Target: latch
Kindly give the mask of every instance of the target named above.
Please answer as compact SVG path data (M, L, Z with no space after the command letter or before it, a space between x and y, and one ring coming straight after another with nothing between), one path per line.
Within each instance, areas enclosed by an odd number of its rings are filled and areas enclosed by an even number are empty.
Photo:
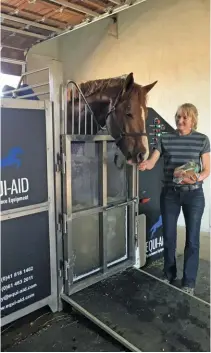
M66 157L64 153L58 154L60 153L57 153L57 157L56 170L58 172L62 172L62 174L65 174L66 172Z

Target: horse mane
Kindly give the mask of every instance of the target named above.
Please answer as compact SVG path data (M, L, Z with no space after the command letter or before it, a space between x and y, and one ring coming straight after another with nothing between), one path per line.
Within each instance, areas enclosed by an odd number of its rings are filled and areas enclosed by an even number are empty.
M83 82L78 85L80 89L85 97L86 98L100 91L103 92L105 89L110 88L117 86L122 86L126 79L127 75L123 75L117 77L105 79L90 80L90 81ZM76 89L75 91L74 89L74 98L78 100L80 92ZM70 89L68 93L68 101L72 101L72 90Z

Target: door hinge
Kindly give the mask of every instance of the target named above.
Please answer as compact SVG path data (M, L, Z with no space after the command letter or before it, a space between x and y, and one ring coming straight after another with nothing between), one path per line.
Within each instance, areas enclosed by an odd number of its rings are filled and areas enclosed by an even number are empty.
M59 276L60 278L63 277L64 265L64 261L61 259L60 258L59 265Z
M65 280L68 281L69 277L69 271L70 265L70 261L68 258L68 262L66 259L64 262L64 268Z
M67 214L63 213L63 233L66 234L67 234Z
M58 172L62 172L62 174L65 174L66 172L66 157L64 153L58 154L60 153L57 153L57 157L56 170Z
M62 223L63 225L63 219L62 214L59 214L58 217L57 230L60 232L62 232L62 227L63 229Z
M63 213L64 214L59 214L58 219L58 231L63 232L65 235L67 232L67 214Z

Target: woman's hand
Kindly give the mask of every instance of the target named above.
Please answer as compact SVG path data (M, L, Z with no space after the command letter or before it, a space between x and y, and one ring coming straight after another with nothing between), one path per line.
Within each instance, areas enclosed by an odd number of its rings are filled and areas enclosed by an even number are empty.
M138 169L141 171L150 170L153 168L152 162L149 160L147 160L142 162L138 165Z
M182 184L194 184L197 182L194 180L190 177L184 177L181 183Z

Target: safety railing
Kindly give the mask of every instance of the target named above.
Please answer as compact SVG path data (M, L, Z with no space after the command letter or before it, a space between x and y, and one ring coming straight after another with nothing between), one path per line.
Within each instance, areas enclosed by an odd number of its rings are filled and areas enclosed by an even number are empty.
M20 78L19 82L16 89L15 87L15 89L2 92L2 97L5 98L9 98L8 95L12 96L14 98L23 99L27 98L43 96L43 95L47 95L50 93L49 84L49 67L45 67L45 68L29 71L22 74ZM25 87L21 87L22 82L25 77L31 75L42 72L44 71L48 71L48 81L43 82L30 85L29 85ZM44 91L37 91L33 93L22 95L18 95L18 93L21 93L30 89L38 89L42 87L46 87L47 85L48 87L49 88Z
M74 135L93 135L94 131L94 120L96 124L98 124L93 112L88 102L80 88L74 81L70 80L66 83L65 92L65 127L67 127L67 118L68 109L67 104L71 104L71 134ZM90 118L90 132L89 134L88 127L88 115ZM83 101L84 109L84 115L82 120L82 103ZM76 115L75 108L75 104L79 105L78 106L77 113ZM68 100L67 98L68 94L68 88L71 95ZM76 121L77 123L77 127L75 126ZM77 104L76 102L77 99Z

